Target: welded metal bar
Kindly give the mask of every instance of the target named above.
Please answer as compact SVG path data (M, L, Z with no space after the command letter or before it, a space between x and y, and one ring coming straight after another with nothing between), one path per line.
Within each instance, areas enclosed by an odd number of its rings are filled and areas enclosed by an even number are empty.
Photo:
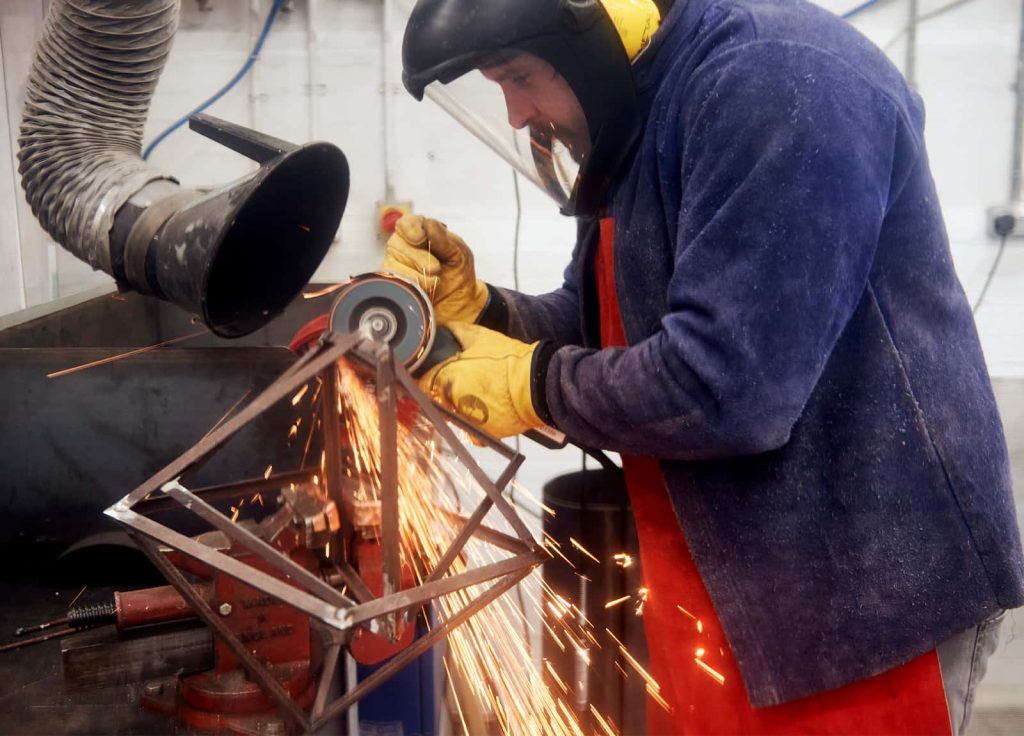
M414 380L402 366L396 366L396 375L405 388L417 403L424 414L450 446L456 455L496 506L523 542L536 547L536 542L524 522L501 495L502 486L497 486L478 465L447 424L434 403L420 391ZM466 423L464 419L458 418L459 424ZM497 441L490 437L491 446Z
M383 595L387 596L401 589L401 562L399 506L395 363L389 345L381 344L376 351L377 370L375 387L379 419L379 446L381 513L381 539ZM388 621L390 634L394 635L394 621Z
M180 476L194 464L219 447L243 427L278 401L286 397L322 370L333 363L355 346L359 338L355 335L330 336L300 359L303 368L277 379L238 413L130 493L120 503L132 506L168 482Z
M118 509L111 507L105 513L131 529L196 559L301 611L335 628L348 628L339 620L339 612L346 609L333 606L312 595L281 580L168 528L128 509Z
M315 721L320 715L325 707L331 684L334 678L339 657L341 644L331 644L326 653L315 698L310 715L311 719Z
M192 512L209 523L250 552L256 555L307 591L338 607L355 606L355 602L343 595L326 582L295 562L289 557L241 525L237 524L176 481L164 485L162 490Z
M529 569L507 575L505 579L496 582L483 594L468 604L453 616L416 641L374 672L357 686L333 702L320 717L313 720L312 726L315 730L332 718L343 712L384 682L411 661L430 648L453 630L521 581L530 571Z
M344 474L341 444L342 433L339 406L339 397L335 367L330 365L324 372L320 399L321 403L323 445L325 464L325 483L328 496L335 504L339 512L344 508L343 479ZM341 544L331 554L336 559L343 559Z
M265 479L261 477L252 479L193 489L189 492L207 501L221 500L271 490L277 490L293 483L298 484L311 481L314 471L310 470L298 470L274 474ZM135 504L134 510L145 515L181 508L179 502L163 495L144 499Z
M521 554L531 551L523 542L516 537L506 534L483 524L479 522L472 532L472 536L501 549L517 554ZM443 508L436 507L438 512L447 517L454 523L467 525L473 522L471 518ZM437 578L428 578L427 581Z
M473 586L504 575L516 572L525 568L531 569L541 562L542 558L538 552L528 552L508 559L488 564L406 590L346 609L339 614L342 627L349 627L391 612L420 605L445 594Z
M493 506L493 500L489 494L480 502L463 527L439 560L424 582L432 582L442 577L448 570L453 562L475 531L481 524L483 519ZM524 458L520 455L513 459L496 483L497 487L502 488L514 477Z
M354 568L346 560L339 560L332 563L337 569L338 573L356 601L360 603L364 603L376 598Z
M204 621L235 655L246 670L286 715L305 732L310 732L310 721L273 675L237 637L186 579L178 569L168 561L151 540L143 537L150 535L135 529L135 533L130 532L144 553L170 583L174 586L190 605L198 617Z

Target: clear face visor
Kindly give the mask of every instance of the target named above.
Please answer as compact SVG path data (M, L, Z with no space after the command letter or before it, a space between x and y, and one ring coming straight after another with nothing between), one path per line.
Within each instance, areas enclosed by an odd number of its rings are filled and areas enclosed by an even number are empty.
M590 150L590 136L586 119L578 99L564 78L547 62L532 54L509 50L494 54L483 60L480 67L446 84L435 82L426 87L425 94L517 170L553 198L561 208L570 201L582 165Z

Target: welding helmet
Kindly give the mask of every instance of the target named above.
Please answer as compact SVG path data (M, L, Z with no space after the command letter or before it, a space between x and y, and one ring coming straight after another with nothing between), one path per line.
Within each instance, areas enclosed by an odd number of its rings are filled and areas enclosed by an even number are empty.
M627 158L639 134L642 122L631 66L657 28L661 17L653 0L418 0L410 15L403 42L403 82L410 93L420 101L425 95L437 102L462 125L555 199L566 215L594 214L602 206L610 181Z

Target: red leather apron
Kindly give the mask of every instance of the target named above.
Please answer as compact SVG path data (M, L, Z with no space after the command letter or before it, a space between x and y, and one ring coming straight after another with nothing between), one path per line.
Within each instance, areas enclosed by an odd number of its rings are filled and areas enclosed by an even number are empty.
M643 614L653 674L672 712L651 701L648 708L648 734L788 734L873 735L948 734L951 730L937 654L933 651L886 673L831 691L777 706L755 709L749 704L739 671L672 508L658 462L655 458L623 456L624 469L640 544L640 554L648 595ZM601 341L604 347L626 346L614 285L613 218L603 218L600 223L600 241L595 268L600 308Z

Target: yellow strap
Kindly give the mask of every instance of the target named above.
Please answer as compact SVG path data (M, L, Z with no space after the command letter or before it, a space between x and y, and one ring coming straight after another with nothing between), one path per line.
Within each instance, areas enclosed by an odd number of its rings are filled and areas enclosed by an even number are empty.
M630 61L634 60L647 45L651 37L659 27L661 19L659 10L653 0L600 0L615 26L622 41Z

